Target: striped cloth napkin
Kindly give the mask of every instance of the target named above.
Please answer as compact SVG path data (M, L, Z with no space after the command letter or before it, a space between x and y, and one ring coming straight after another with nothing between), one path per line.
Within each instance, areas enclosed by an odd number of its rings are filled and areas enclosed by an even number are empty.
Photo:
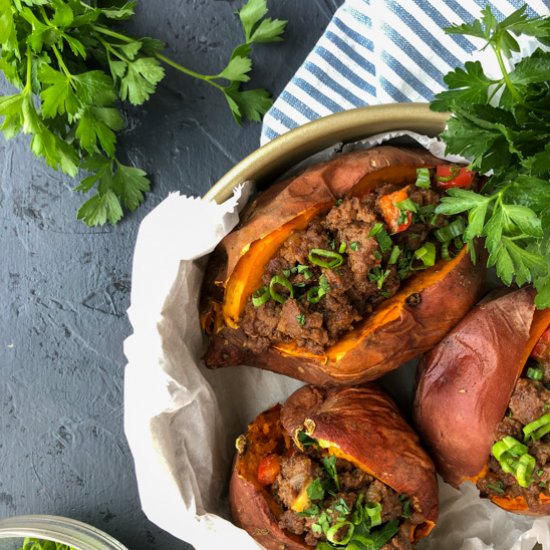
M263 144L295 127L335 112L373 104L414 101L430 101L434 94L444 89L443 75L471 58L471 54L478 49L473 39L459 35L447 35L442 29L454 23L469 22L480 15L481 9L489 4L497 18L502 19L525 3L521 0L428 0L346 0L336 13L319 41L264 118L261 140ZM550 0L529 0L528 15L547 15L550 10Z

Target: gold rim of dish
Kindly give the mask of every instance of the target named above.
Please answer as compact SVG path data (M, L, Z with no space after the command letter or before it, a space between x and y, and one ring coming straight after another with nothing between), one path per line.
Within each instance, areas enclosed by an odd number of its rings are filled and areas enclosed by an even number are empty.
M396 130L409 130L434 137L443 131L449 114L430 111L428 103L403 103L395 104L369 106L341 112L327 116L293 129L256 150L241 161L230 170L204 195L204 199L220 203L228 199L236 186L248 180L259 182L276 177L295 164L316 153L339 142L352 142L378 133Z

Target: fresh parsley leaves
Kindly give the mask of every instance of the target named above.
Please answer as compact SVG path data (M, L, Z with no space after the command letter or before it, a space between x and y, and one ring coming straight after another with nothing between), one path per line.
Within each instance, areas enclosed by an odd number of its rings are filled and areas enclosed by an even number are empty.
M18 550L75 550L75 549L67 545L61 543L50 541L34 538L25 538L22 547Z
M501 78L489 78L480 62L469 62L446 75L445 81L449 89L437 95L430 106L435 110L453 112L443 136L448 152L472 158L471 168L491 175L480 192L457 189L450 189L435 212L449 215L464 213L469 221L463 237L474 254L473 239L483 238L488 252L488 265L495 267L498 275L506 285L533 283L537 291L536 303L539 308L550 307L550 129L548 114L550 102L550 53L540 48L514 66L510 62L511 53L520 51L517 36L523 34L535 37L541 44L550 45L550 16L528 18L525 5L499 23L489 7L483 9L480 20L450 27L448 33L474 36L485 40L485 47L492 48L501 71Z
M112 2L106 7L95 2L67 0L0 0L0 70L19 93L0 97L0 128L8 139L22 133L31 135L31 148L35 155L44 159L48 165L73 177L82 169L91 173L75 189L91 195L78 210L77 217L89 226L118 223L126 211L136 210L151 185L144 171L122 164L116 157L117 133L124 129L125 122L119 108L122 101L139 107L154 94L165 73L165 64L193 78L199 79L221 91L226 99L233 117L240 124L244 118L258 122L272 104L270 94L264 89L243 90L242 85L248 81L252 63L250 55L254 44L281 41L287 21L267 18L267 0L248 0L238 12L243 31L243 42L234 49L225 68L215 75L204 75L182 66L163 55L164 43L152 38L134 38L119 31L115 25L134 16L136 1Z

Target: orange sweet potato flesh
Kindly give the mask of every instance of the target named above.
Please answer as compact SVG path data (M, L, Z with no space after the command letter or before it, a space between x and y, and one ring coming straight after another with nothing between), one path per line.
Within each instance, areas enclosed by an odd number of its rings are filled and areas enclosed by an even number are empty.
M206 273L201 302L201 320L204 329L210 328L212 334L205 358L206 365L213 368L244 364L267 369L318 385L348 385L373 380L433 347L465 314L477 299L485 274L483 258L474 267L466 250L450 261L443 261L410 279L396 296L382 303L369 318L357 326L323 354L315 355L292 344L280 343L258 354L243 346L245 335L239 328L239 320L248 298L261 284L261 277L268 262L292 231L305 227L313 217L329 210L339 196L346 194L362 197L383 183L407 184L414 181L417 167L442 163L424 151L400 149L388 146L341 156L334 160L312 168L296 178L271 187L251 206L239 228L224 239L213 255Z
M282 450L298 430L307 430L311 437L328 447L328 452L346 459L377 478L398 492L408 494L417 510L422 513L427 522L418 526L411 537L414 541L428 534L435 524L438 513L438 493L434 465L419 443L417 436L404 420L393 401L375 385L365 385L352 388L338 388L324 389L320 387L304 386L291 395L282 407L275 407L259 416L249 427L246 438L247 444L245 452L236 457L230 487L230 499L233 518L237 524L244 528L268 550L309 548L300 537L291 536L278 528L278 515L282 512L267 492L258 484L255 474L261 458L275 449ZM273 441L278 436L278 444Z
M422 359L414 406L415 423L436 464L438 471L447 482L456 486L466 480L476 480L484 474L498 425L505 415L513 390L534 346L550 323L550 310L536 311L534 304L534 290L523 288L477 306L430 352ZM493 501L505 508L522 513L526 512L526 503L499 497ZM545 503L542 507L550 513ZM528 513L540 513L531 509Z

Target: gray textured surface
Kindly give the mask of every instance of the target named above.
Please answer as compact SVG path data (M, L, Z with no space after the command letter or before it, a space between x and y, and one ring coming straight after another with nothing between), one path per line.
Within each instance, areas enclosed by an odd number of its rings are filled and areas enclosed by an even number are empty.
M127 112L129 127L121 138L122 154L148 171L155 181L145 205L118 226L89 229L73 219L82 198L70 192L74 182L50 170L30 154L26 138L8 142L0 138L0 299L2 314L0 320L0 518L18 514L43 513L62 515L88 522L112 534L131 549L171 549L187 547L150 523L141 512L135 481L132 458L123 434L123 370L125 362L121 344L131 330L125 314L129 301L132 250L140 220L172 190L199 195L236 162L258 146L260 125L235 126L219 93L170 70L158 93L144 108ZM217 72L240 37L238 25L232 14L242 2L222 0L142 0L130 30L136 34L157 36L169 44L168 54L183 64L208 73ZM255 83L278 93L309 51L342 0L271 0L272 15L290 20L285 43L257 48ZM0 93L9 90L2 80Z

